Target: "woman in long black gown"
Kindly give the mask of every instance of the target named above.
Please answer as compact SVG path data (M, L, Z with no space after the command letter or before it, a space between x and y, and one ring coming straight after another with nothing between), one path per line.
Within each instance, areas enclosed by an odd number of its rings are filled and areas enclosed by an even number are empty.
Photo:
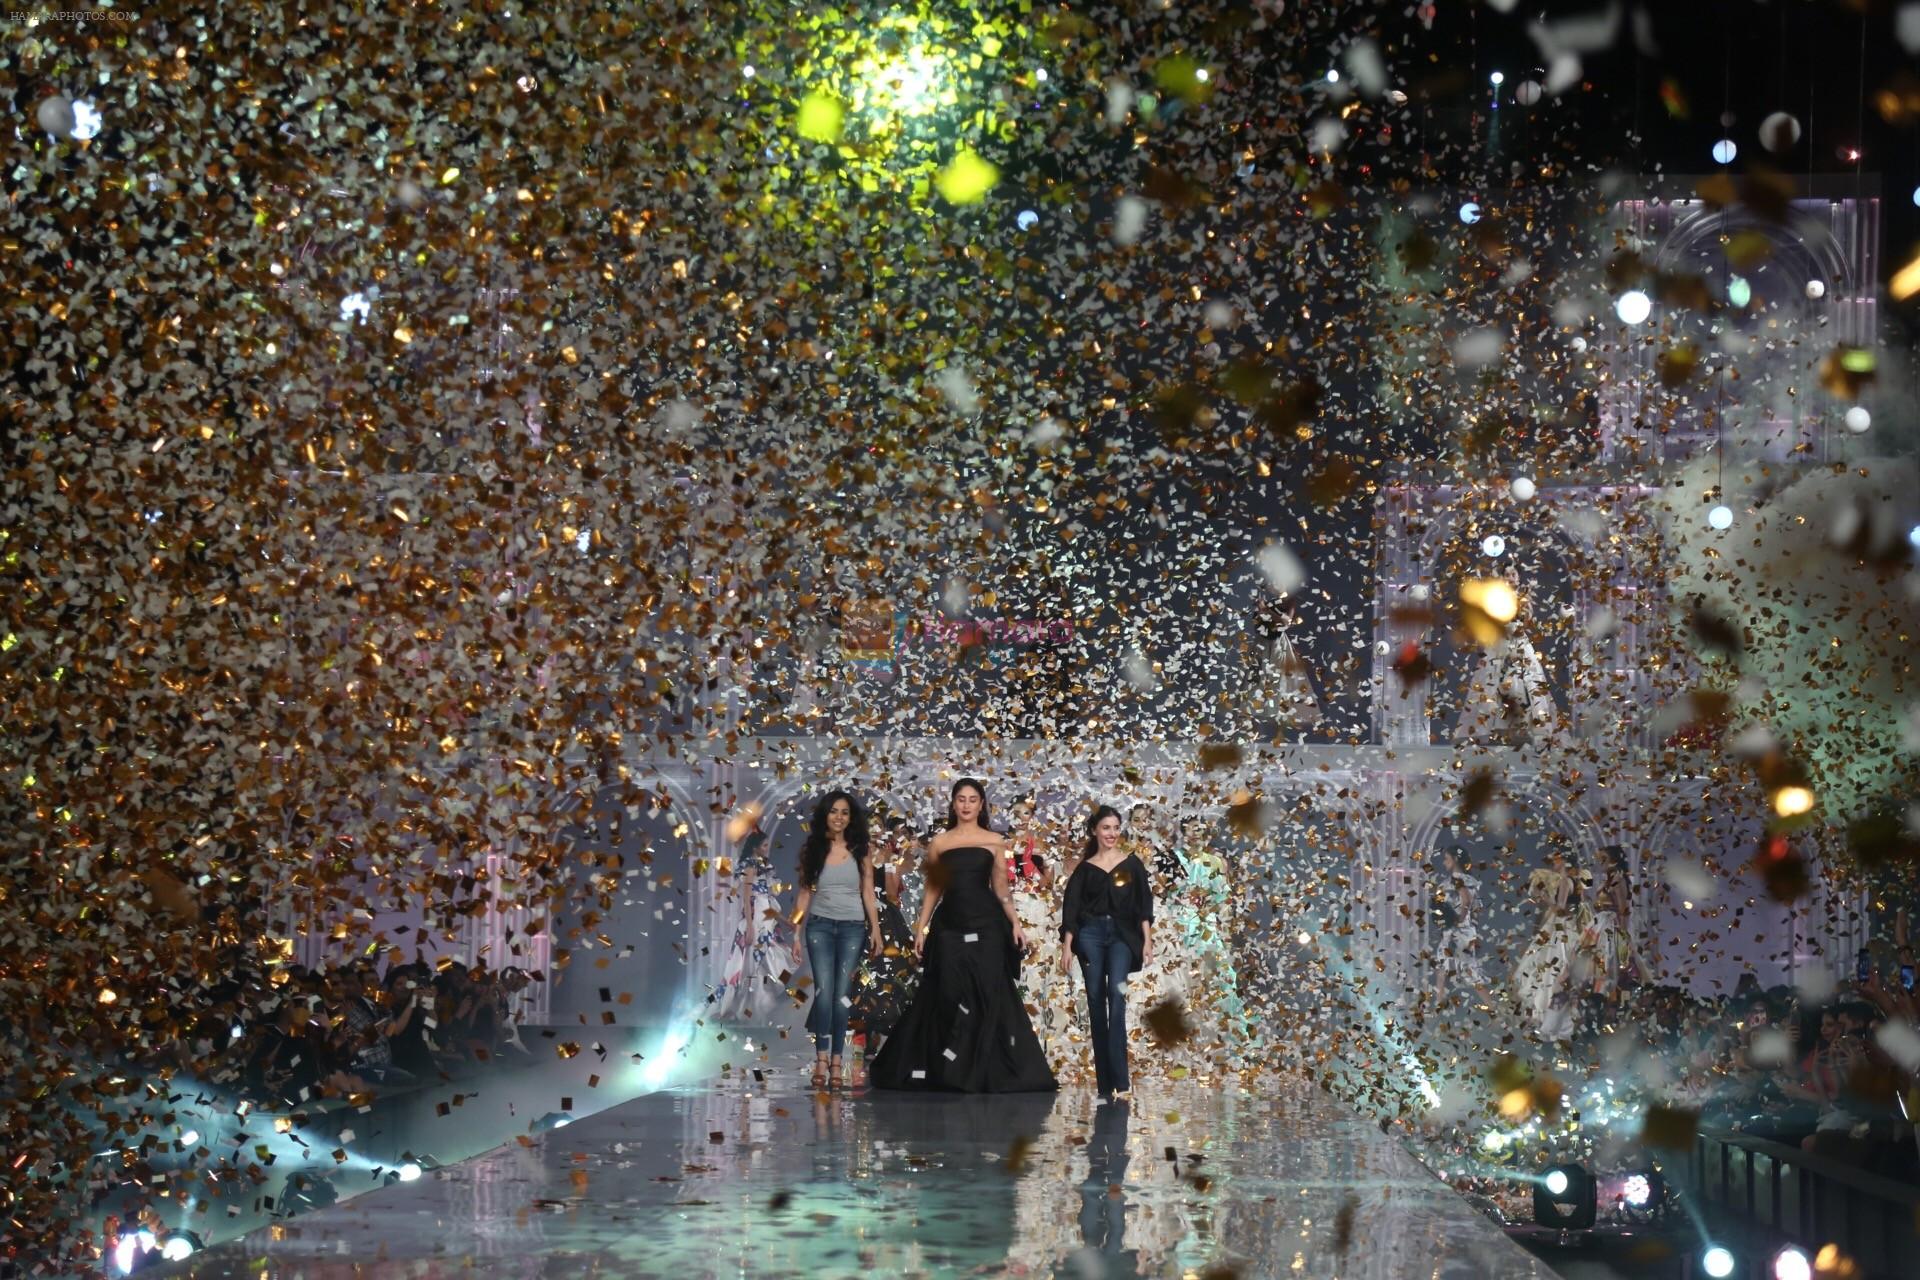
M946 829L935 836L928 848L926 882L915 932L915 950L923 965L915 998L870 1066L869 1082L883 1089L1001 1093L1051 1091L1058 1087L1014 985L1026 939L1014 911L1003 852L1005 837L986 828L987 804L982 783L962 778L951 790Z

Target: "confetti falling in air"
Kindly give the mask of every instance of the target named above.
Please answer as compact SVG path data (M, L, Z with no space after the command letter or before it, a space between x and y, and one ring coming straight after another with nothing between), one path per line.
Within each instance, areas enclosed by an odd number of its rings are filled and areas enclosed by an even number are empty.
M1605 1140L1671 1137L1726 1076L1657 1041L1755 971L1810 1006L1849 978L1844 957L1807 969L1783 912L1837 933L1913 900L1916 828L1915 372L1910 349L1858 299L1920 297L1910 245L1849 257L1805 228L1879 225L1858 201L1805 190L1814 116L1776 103L1728 128L1742 162L1660 202L1587 113L1660 45L1618 11L1533 24L1498 4L1479 17L1539 56L1501 90L1447 73L1448 5L1179 5L1139 20L994 0L802 9L750 0L722 25L705 5L668 0L632 12L251 7L9 28L9 421L0 438L0 788L8 802L0 964L10 1245L59 1265L98 1261L62 1172L115 1136L185 1145L189 1169L250 1186L276 1148L184 1143L166 1097L296 1087L299 1105L378 1092L271 1045L338 1014L351 960L417 969L418 998L388 985L375 1012L451 1007L520 969L558 1029L526 1048L557 1064L628 1052L612 1032L674 1013L654 993L688 987L687 1041L627 1065L664 1073L737 1020L760 1046L811 992L788 931L794 822L816 791L843 781L926 828L952 771L987 771L996 799L1034 792L1033 837L1063 871L1093 803L1151 804L1130 826L1166 915L1134 994L1139 1070L1208 1084L1303 1073L1424 1142L1438 1165L1480 1178ZM1079 999L1044 938L1057 902L1027 886L1029 1006L1063 1075L1089 1071ZM1696 67L1662 66L1647 128L1719 109ZM1914 125L1910 84L1859 86L1889 129ZM1914 1034L1890 1020L1874 1043L1911 1073Z

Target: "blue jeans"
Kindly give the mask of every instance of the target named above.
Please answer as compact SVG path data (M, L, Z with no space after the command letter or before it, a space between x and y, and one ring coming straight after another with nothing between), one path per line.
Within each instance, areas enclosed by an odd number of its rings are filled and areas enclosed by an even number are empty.
M804 936L816 992L807 1020L807 1030L813 1034L816 1052L842 1056L848 1031L852 985L868 929L865 920L834 920L808 915Z
M1103 1093L1129 1090L1125 997L1127 972L1132 953L1110 917L1102 916L1082 921L1072 943L1087 989L1097 1089Z

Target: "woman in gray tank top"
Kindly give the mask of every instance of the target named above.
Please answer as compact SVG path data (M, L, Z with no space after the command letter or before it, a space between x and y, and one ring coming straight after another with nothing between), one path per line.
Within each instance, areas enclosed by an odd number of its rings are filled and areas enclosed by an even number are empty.
M867 819L864 810L848 792L836 789L824 797L816 808L800 860L799 889L795 907L794 962L801 960L803 948L812 973L815 995L806 1026L815 1039L816 1060L811 1080L812 1087L840 1087L845 1083L842 1065L849 1024L854 973L858 965L863 937L872 956L880 955L881 939L868 847Z

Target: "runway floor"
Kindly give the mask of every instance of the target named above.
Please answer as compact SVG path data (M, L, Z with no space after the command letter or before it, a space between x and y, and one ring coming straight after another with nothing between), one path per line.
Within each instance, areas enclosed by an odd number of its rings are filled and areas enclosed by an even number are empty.
M176 1274L204 1277L630 1277L1069 1276L1444 1278L1486 1280L1553 1275L1429 1173L1401 1144L1304 1084L1259 1097L1189 1085L1143 1086L1130 1102L1101 1104L1088 1092L978 1098L810 1094L795 1073L769 1071L646 1095L565 1127L218 1246L179 1265Z

